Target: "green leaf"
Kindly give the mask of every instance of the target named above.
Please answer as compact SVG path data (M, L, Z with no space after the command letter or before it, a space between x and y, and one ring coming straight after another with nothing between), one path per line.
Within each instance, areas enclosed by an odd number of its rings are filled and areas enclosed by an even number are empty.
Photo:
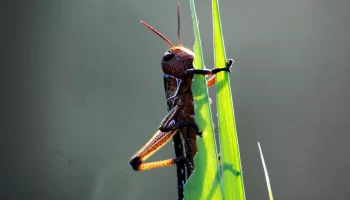
M185 199L190 200L198 200L215 199L219 200L223 199L222 192L222 186L220 178L220 173L218 165L218 158L215 141L211 110L209 105L208 90L206 84L205 77L202 75L195 75L192 85L195 109L195 120L203 134L203 138L197 137L197 143L198 151L194 159L195 170L185 185ZM195 9L194 0L190 0L190 4L192 15L195 39L194 50L195 57L194 62L194 68L198 69L202 69L204 68L198 24L198 22Z
M223 179L224 193L225 200L244 200L245 196L240 157L238 141L235 122L234 111L231 92L229 73L221 72L216 75L217 103L219 135L220 140L221 166ZM215 65L218 69L224 67L226 63L226 57L219 12L218 0L212 0L213 31L214 39L214 57Z

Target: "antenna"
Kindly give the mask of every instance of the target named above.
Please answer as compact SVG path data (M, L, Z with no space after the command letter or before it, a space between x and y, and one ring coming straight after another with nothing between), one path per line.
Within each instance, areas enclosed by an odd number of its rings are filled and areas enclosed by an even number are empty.
M174 45L163 35L158 31L149 25L145 22L141 20L140 22L149 29L156 34L162 38L170 47L174 48Z
M177 21L178 27L176 28L178 28L177 32L178 38L178 45L181 46L182 46L181 40L180 37L180 3L181 2L177 1Z

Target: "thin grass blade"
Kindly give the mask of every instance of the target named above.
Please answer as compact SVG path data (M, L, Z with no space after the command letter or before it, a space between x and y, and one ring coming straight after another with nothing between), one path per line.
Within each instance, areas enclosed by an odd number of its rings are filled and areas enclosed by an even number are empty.
M273 196L271 186L269 177L266 165L263 154L260 144L260 142L258 142L258 146L259 150L262 163L264 171L266 181L269 197L270 200L273 200Z

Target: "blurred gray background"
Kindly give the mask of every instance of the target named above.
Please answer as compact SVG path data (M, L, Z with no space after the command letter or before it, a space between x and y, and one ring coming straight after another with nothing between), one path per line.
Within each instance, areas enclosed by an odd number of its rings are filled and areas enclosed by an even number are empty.
M143 19L176 43L176 0L161 1L151 0L126 1L110 0L46 0L16 1L1 1L1 108L1 180L0 199L97 200L176 199L176 176L174 167L135 173L128 164L129 158L152 136L166 112L160 61L167 45L138 22ZM349 144L350 96L350 0L327 0L221 0L220 5L222 23L227 55L235 60L230 76L238 130L247 199L268 199L264 177L256 141L261 142L270 176L275 199L291 200L328 199L350 200L350 148ZM206 67L213 68L212 42L211 1L196 1ZM182 23L182 39L185 46L192 48L194 42L191 16L188 1L181 1ZM171 142L155 155L151 160L172 157L174 153ZM214 90L209 89L214 99Z

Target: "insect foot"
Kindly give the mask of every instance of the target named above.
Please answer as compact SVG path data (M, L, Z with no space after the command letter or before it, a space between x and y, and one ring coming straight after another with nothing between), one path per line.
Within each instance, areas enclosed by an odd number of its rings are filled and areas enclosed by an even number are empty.
M130 161L129 162L129 163L135 171L138 171L139 170L139 166L140 166L142 162L140 158L141 157L136 156L138 157L132 157Z
M231 68L234 61L232 60L234 59L228 59L226 62L226 67L227 71L226 69L227 72L231 72L230 68Z

